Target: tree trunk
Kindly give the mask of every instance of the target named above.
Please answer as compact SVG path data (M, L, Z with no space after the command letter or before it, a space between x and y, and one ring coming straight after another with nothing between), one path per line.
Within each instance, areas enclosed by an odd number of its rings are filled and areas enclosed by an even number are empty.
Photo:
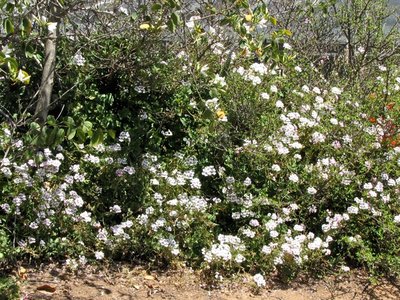
M45 44L45 57L43 71L41 80L41 84L39 89L38 100L35 111L35 115L38 121L42 124L46 122L47 117L49 110L51 102L51 98L54 82L54 78L56 58L56 44L57 40L58 18L52 18L54 21L50 21L57 24L54 26L49 26L48 33ZM52 13L55 13L55 9L51 9Z

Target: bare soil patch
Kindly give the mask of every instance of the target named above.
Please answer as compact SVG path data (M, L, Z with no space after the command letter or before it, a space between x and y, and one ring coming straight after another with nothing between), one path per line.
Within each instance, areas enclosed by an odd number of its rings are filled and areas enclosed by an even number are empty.
M351 300L378 299L400 299L400 287L398 283L382 280L377 284L371 284L367 276L359 272L354 272L343 275L330 276L322 280L298 280L287 285L280 283L274 279L269 280L266 287L257 292L250 276L241 276L235 279L220 283L218 287L209 288L202 282L199 275L187 269L176 271L169 271L161 273L148 271L141 267L132 267L125 265L100 270L88 267L86 270L75 273L71 273L62 267L54 265L47 265L40 268L25 268L21 281L21 291L22 299L27 300L39 299L106 300L116 299L120 300L137 299L179 299L183 300L212 299L224 300L233 299L248 299L303 300L310 299L314 300L333 299Z

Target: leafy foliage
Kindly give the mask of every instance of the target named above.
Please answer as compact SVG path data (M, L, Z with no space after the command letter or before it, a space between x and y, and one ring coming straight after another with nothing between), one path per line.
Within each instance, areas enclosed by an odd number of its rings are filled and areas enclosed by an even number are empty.
M399 181L399 70L388 60L370 62L365 73L354 76L355 86L346 85L347 75L339 74L328 81L319 68L308 63L288 42L296 33L280 27L279 16L272 16L263 1L221 1L218 6L202 5L193 8L183 1L150 1L140 7L116 6L111 15L115 22L110 32L105 36L101 24L108 24L110 17L106 13L92 25L86 24L89 35L79 34L64 21L64 36L60 37L53 107L45 125L34 122L29 104L38 86L40 67L31 60L42 60L40 44L34 39L25 44L23 37L15 51L16 61L23 61L32 68L30 84L15 83L11 77L1 83L6 103L2 109L0 180L0 264L23 258L64 258L71 268L83 267L89 261L108 259L144 259L159 264L185 264L197 267L213 279L244 271L253 273L256 286L265 286L264 275L277 271L283 281L293 280L303 269L315 273L319 266L347 270L347 266L361 266L376 274L399 274L398 245L400 230ZM265 30L272 32L266 39Z

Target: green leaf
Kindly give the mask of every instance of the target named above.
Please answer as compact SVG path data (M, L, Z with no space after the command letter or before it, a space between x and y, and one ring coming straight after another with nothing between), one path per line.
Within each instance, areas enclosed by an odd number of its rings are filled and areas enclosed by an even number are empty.
M100 129L96 130L93 133L90 144L92 146L96 146L102 143L104 139L104 135L102 130Z
M76 135L81 143L84 143L86 140L86 135L81 128L78 128L76 131Z
M75 136L77 132L77 129L75 128L68 128L67 133L67 138L68 140L72 140Z
M57 138L62 139L65 137L65 130L63 128L59 128L57 134Z
M69 116L66 118L65 124L70 128L74 126L75 126L75 122L73 118Z
M50 115L48 115L47 120L47 124L51 126L56 126L57 122L54 116Z
M0 9L4 9L3 8L8 1L6 0L0 0Z
M283 29L282 31L282 35L283 34L287 36L292 36L292 32L291 31L287 29Z
M115 130L109 129L107 132L109 136L113 139L117 138L116 137L116 133Z
M174 11L171 15L171 19L176 26L179 25L180 21L180 19L179 15L175 12Z
M211 88L210 91L210 96L211 98L218 97L219 95L218 89L216 88Z
M179 15L175 12L173 12L170 17L167 23L167 25L169 29L171 32L175 32L176 28L180 23L180 19Z
M58 128L56 127L52 129L51 129L49 134L47 136L46 141L47 145L52 146L55 144L56 139L58 131Z
M33 47L31 45L27 45L25 48L25 56L28 58L32 58L34 54L34 50L35 51Z
M172 19L169 19L167 22L168 29L172 32L175 32L176 28L176 26L173 22Z
M36 132L40 132L40 128L41 129L39 124L35 122L33 122L30 124L30 128L32 131L38 133Z
M14 26L10 19L5 19L3 22L3 27L5 30L7 34L13 34L14 32Z
M84 121L83 125L82 126L82 130L84 133L88 133L92 130L93 124L89 121Z
M59 128L57 132L56 139L56 141L55 141L57 145L61 144L64 139L65 135L65 130L63 128Z
M158 3L157 3L153 5L152 4L151 10L153 11L157 11L161 9L162 7L162 5Z
M41 131L38 136L38 142L37 140L38 145L45 145L47 143L48 137L48 133L47 126L43 126L41 129Z
M8 2L5 9L8 13L12 13L14 11L15 5L11 3L8 1L6 2Z
M179 0L168 0L168 4L170 8L178 8L179 6Z
M136 13L132 13L132 15L130 17L131 21L135 21L138 17L138 14Z
M10 58L6 58L7 64L9 71L12 76L16 77L18 73L18 63L14 58L8 57Z
M32 24L30 20L26 17L25 17L22 22L22 29L25 34L28 35L31 33L32 28Z

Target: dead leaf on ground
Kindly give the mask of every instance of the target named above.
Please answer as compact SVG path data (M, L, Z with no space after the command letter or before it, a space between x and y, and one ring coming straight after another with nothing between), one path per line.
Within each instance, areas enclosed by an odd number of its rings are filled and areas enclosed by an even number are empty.
M27 271L24 267L20 267L17 272L18 276L21 280L26 280L27 278Z
M56 288L49 285L44 285L37 287L38 292L39 291L42 291L50 293L54 293L56 290Z

